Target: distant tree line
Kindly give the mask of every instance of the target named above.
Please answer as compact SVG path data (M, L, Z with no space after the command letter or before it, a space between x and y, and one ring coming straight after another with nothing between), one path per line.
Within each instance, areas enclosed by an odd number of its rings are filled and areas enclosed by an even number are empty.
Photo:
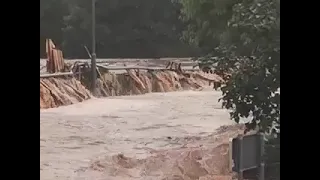
M181 41L182 31L186 27L184 22L179 19L181 8L181 4L173 2L170 0L96 0L96 30L97 56L101 58L116 58L135 57L139 58L158 57L178 57L195 56L200 52L196 48ZM63 50L65 58L89 58L84 48L85 45L91 50L91 0L40 0L40 57L45 57L45 38L51 38L57 46Z

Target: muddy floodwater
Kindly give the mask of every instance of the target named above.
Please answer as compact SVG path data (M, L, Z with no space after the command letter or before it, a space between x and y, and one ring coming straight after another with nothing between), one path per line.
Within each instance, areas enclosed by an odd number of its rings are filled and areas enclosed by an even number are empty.
M44 110L40 110L40 180L96 180L98 176L94 177L94 173L81 173L90 166L93 161L102 156L109 157L119 154L138 159L148 158L151 150L163 150L182 147L184 144L172 140L191 136L200 137L207 136L223 125L233 124L229 117L227 110L221 108L221 104L217 102L221 95L220 91L213 91L210 89L202 91L190 91L163 93L157 93L135 96L122 96L88 100L84 102L68 106ZM109 175L105 172L103 179L144 179L138 177L140 176L123 178Z

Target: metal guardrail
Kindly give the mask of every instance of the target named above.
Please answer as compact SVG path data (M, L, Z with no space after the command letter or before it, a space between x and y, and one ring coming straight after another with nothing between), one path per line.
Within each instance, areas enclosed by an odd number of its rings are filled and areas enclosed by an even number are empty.
M105 66L97 64L97 67L103 68L103 69L116 71L117 70L128 70L132 69L145 70L170 70L170 69L163 67L157 67L139 66ZM81 72L73 73L75 72L60 72L62 73L44 74L40 74L40 78L60 77L63 76L71 76L79 74L81 74ZM183 68L184 71L199 71L199 69L197 68Z
M46 74L40 74L40 78L48 78L53 77L68 76L72 76L75 74L72 72L63 72L65 73L60 73Z
M97 64L97 67L99 67L109 70L128 70L132 69L147 70L170 70L170 69L163 67L156 67L140 66L105 66ZM188 71L199 71L199 69L197 68L183 68L183 70Z
M244 178L243 174L246 170L248 172L251 170L258 170L258 176L260 180L264 180L265 176L269 178L277 177L278 173L280 170L280 143L275 141L265 141L263 134L254 134L250 135L240 136L229 140L229 156L230 160L229 167L230 171L234 171L238 173L238 179L241 180ZM268 174L265 174L265 166L268 170Z

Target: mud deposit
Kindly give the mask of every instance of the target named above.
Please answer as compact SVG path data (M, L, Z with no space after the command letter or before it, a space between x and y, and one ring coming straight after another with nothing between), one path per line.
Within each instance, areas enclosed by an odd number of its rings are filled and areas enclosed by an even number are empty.
M174 179L179 180L212 179L221 180L230 178L226 168L227 150L226 143L229 137L234 136L239 133L239 127L235 126L220 128L217 133L212 135L220 126L234 124L229 119L228 112L217 102L221 92L209 90L203 91L192 91L161 93L154 93L136 96L122 96L88 100L84 102L68 106L64 106L57 108L40 110L40 180L127 180L131 179L154 180Z

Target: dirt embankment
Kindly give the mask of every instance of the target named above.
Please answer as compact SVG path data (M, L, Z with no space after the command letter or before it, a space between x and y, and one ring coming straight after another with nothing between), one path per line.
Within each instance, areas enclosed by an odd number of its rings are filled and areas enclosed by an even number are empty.
M103 73L97 82L97 96L101 96L106 97L111 96L132 95L136 95L154 92L168 92L186 90L202 90L202 88L211 84L214 82L219 82L222 80L219 76L212 74L208 74L200 72L187 72L183 74L170 70L160 71L151 71L147 72L132 70L128 70L127 73L118 74L114 73ZM90 98L91 96L89 92L85 87L90 87L89 77L81 79L81 82L73 78L40 78L40 108L52 108L77 103Z
M78 81L74 78L40 78L40 109L59 107L59 106L68 105L83 101L91 98L91 95L89 91Z
M162 71L151 71L147 72L131 70L128 70L128 73L119 74L111 73L106 73L102 75L102 79L98 82L99 95L104 96L136 95L154 92L168 92L186 90L202 90L202 88L211 84L214 82L219 82L223 80L217 75L197 72L190 72L182 74L177 72L168 70Z

